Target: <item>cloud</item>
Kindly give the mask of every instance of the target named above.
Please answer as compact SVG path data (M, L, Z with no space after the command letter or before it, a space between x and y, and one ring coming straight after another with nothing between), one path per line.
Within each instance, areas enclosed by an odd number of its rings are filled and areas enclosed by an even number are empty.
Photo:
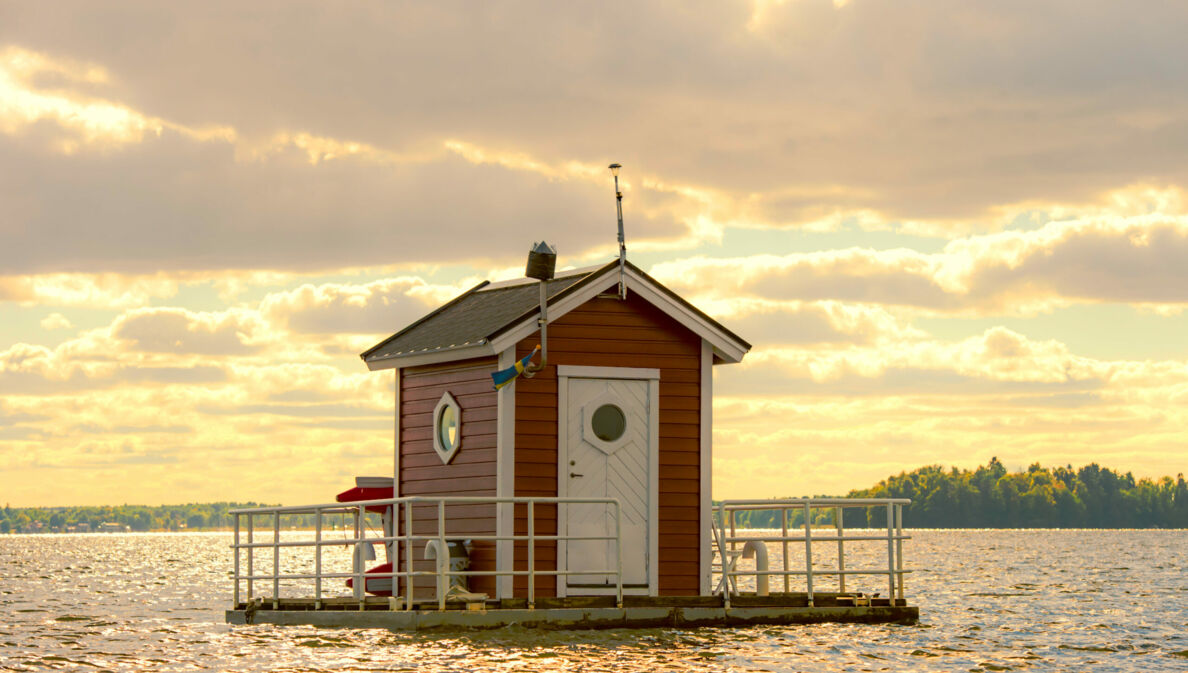
M64 316L60 313L52 313L41 320L40 324L42 328L47 330L64 329L73 327L72 323Z
M140 500L243 498L242 483L271 484L253 497L318 502L356 473L391 471L391 378L362 371L357 353L466 286L467 266L518 275L525 244L547 237L570 263L599 261L613 254L614 206L606 163L622 162L628 248L675 289L758 345L741 365L717 368L715 496L836 492L912 465L932 462L1092 458L1176 472L1187 422L1188 384L1181 360L1093 359L1057 341L1031 338L1022 320L953 342L925 334L912 319L1030 314L1076 303L1123 302L1163 316L1183 312L1188 129L1186 7L1116 5L792 0L573 6L547 2L482 7L453 3L334 6L303 0L262 11L225 0L183 5L119 1L6 7L0 58L0 309L16 319L0 352L0 472L12 501L41 502L46 473L56 475L78 501L109 501L111 484L136 480ZM61 344L36 327L52 310L77 325ZM748 257L747 244L785 241Z
M910 326L907 320L880 306L848 304L834 301L795 301L743 298L713 298L697 304L699 308L706 311L735 332L744 336L750 342L764 346L782 345L847 344L869 344L906 341L927 337L926 333Z
M103 308L128 308L145 305L153 298L167 298L176 294L181 283L185 281L184 275L160 273L149 275L127 275L116 273L49 273L43 274L0 276L0 301L12 301L24 306L44 306Z
M252 344L253 333L265 329L263 323L246 312L225 312L220 314L198 313L176 308L137 309L121 315L112 326L112 336L130 342L132 348L149 352L183 354L234 355L252 353L259 347Z
M454 6L339 8L297 3L256 14L228 1L162 8L130 0L101 8L12 9L3 66L9 93L2 169L14 174L2 197L23 231L55 231L56 251L16 233L13 246L27 254L0 260L17 272L239 268L328 269L402 261L508 260L499 241L556 236L567 254L609 253L613 220L606 162L623 162L633 250L661 250L720 240L726 228L895 228L932 234L996 230L1029 213L1106 206L1116 190L1139 183L1173 189L1184 187L1185 72L1173 66L1188 49L1169 27L1183 23L1185 9L1164 4L1137 17L1123 6L1081 8L924 2L905 10L889 2L729 2L677 7L647 2L626 10L531 4L518 11L469 11ZM262 54L246 36L269 33L271 48ZM71 158L45 152L66 142L77 145Z
M393 333L462 292L466 288L433 286L416 277L399 277L379 280L364 284L328 283L317 286L306 284L289 291L271 293L261 302L260 311L275 324L303 334L364 334L377 338Z
M905 249L880 250L856 248L818 252L729 258L696 257L656 264L650 273L679 292L712 300L739 295L772 300L837 301L911 307L936 312L1025 313L1073 303L1124 302L1162 306L1188 303L1188 267L1180 262L1188 257L1188 217L1137 216L1053 222L1034 230L1014 231L955 239L937 254Z
M224 370L216 366L205 365L173 366L150 363L121 362L115 357L95 353L87 355L77 350L78 340L51 350L43 347L24 344L17 344L0 353L0 392L13 396L44 396L138 384L151 386L176 384L199 385L221 383L226 377Z
M405 261L409 259L460 262L507 254L487 247L486 236L473 236L476 226L502 237L519 230L525 240L563 222L570 234L553 241L578 252L609 245L610 235L592 237L593 227L576 226L592 220L595 182L603 186L602 208L609 211L606 170L572 160L550 164L516 152L488 150L467 141L442 136L417 142L423 149L406 152L355 141L281 129L255 139L241 138L230 126L211 133L143 114L123 105L97 99L79 103L80 94L38 88L35 75L67 73L64 85L106 83L106 71L10 46L0 57L0 90L11 94L8 106L0 109L0 129L6 149L21 158L20 184L9 184L3 193L17 219L11 232L23 254L0 259L10 270L44 274L66 270L155 272L167 258L171 270L238 269L261 263L273 268L335 269ZM651 238L687 237L689 227L678 222L670 208L657 207L637 218L633 229L644 250ZM77 154L96 145L115 146L119 151ZM18 282L4 293L27 299ZM53 238L33 235L65 228L64 234ZM467 199L455 198L459 184L467 185ZM48 144L60 152L46 154L42 148Z
M264 322L249 311L233 310L220 313L193 312L178 308L131 309L118 316L106 327L88 330L52 348L33 344L17 343L0 352L0 389L10 394L47 395L139 384L162 385L179 384L202 385L222 382L228 377L219 358L251 355L258 351L258 343L272 337Z
M146 116L125 106L61 89L38 89L34 80L50 75L57 85L72 84L88 87L105 84L110 77L102 66L51 59L45 55L9 45L0 54L0 132L14 134L42 120L53 120L70 135L59 136L56 145L58 150L71 155L82 145L117 145L142 141L147 133L159 136L167 129L199 140L219 139L234 140L234 132L227 128L196 129Z
M922 339L860 347L805 348L788 346L756 348L741 365L723 371L717 389L728 395L913 395L1062 394L1091 391L1107 386L1121 365L1072 355L1064 345L1055 341L1034 341L1001 326L956 343ZM1179 368L1180 376L1188 375L1188 369Z
M163 270L267 269L308 273L346 268L414 263L464 264L478 260L519 257L523 242L546 236L563 250L579 254L600 247L608 255L613 243L613 200L606 190L581 181L556 184L536 174L449 157L414 169L371 165L350 159L310 165L299 151L283 152L260 162L238 162L230 148L197 144L168 134L110 155L75 157L42 154L24 138L0 137L0 152L22 166L0 189L15 218L7 226L11 245L0 251L0 260L11 274L46 274L66 270L151 275ZM687 228L663 213L655 218L634 218L632 234L640 240L683 237Z

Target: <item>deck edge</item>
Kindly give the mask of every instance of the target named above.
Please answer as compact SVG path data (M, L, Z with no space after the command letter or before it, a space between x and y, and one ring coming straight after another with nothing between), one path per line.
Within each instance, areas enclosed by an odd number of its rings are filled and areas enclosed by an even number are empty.
M226 621L230 624L308 625L333 628L382 628L395 631L416 631L436 629L473 630L515 626L552 630L577 630L623 628L687 628L759 625L789 625L827 623L872 623L915 624L920 616L916 606L864 606L858 607L652 607L594 608L505 609L477 611L448 611L425 610L403 611L321 611L252 609L226 610Z

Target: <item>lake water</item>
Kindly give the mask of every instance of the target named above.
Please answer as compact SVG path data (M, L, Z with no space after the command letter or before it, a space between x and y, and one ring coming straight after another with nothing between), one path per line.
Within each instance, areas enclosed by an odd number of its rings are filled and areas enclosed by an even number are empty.
M1188 531L977 531L915 531L906 549L909 600L922 609L919 626L835 625L682 630L663 629L541 633L515 627L485 632L408 634L383 631L225 625L223 611L230 605L230 534L168 534L0 536L0 670L33 670L466 671L653 671L657 670L800 671L1188 671Z

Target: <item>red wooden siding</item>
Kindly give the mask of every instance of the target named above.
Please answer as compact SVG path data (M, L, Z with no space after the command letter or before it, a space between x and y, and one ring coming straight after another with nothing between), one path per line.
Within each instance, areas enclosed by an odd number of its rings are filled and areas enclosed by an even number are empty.
M515 467L515 495L520 496L557 496L557 382L555 365L572 365L657 368L661 370L659 402L659 592L663 595L697 595L700 590L699 562L700 448L700 338L656 308L631 295L625 303L616 299L593 299L549 325L549 368L533 378L516 380ZM556 568L556 545L540 543L536 549L537 568ZM537 514L536 532L556 534L556 513L550 509ZM537 595L555 595L555 580L551 577L537 579ZM517 344L517 359L529 353L540 339L536 334ZM517 569L527 569L526 544L519 544L515 556ZM516 534L527 532L523 507L516 510ZM527 578L516 577L516 595L526 595Z
M402 369L400 380L400 496L445 495L494 497L496 493L496 420L497 399L489 374L497 368L497 359L486 358ZM461 407L461 446L449 465L444 465L433 447L433 410L447 390ZM447 535L452 538L464 538L474 535L494 535L496 531L496 509L494 505L471 505L447 506ZM437 531L436 505L413 507L413 534L435 535ZM477 570L495 570L495 543L476 540L471 551L471 568ZM495 580L491 577L477 577L470 580L470 590L495 596ZM414 546L415 570L434 571L433 561L422 561L424 546L424 540ZM433 580L423 579L414 584L419 597L430 597L436 589ZM402 551L399 565L405 565ZM400 530L404 529L401 511Z

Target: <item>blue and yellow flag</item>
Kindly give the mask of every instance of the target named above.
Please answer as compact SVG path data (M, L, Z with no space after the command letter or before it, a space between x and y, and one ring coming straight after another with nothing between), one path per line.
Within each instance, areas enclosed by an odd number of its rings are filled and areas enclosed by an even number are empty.
M523 373L533 357L541 350L539 343L530 354L515 363L510 367L491 374L495 390L499 389L515 380L519 375Z

